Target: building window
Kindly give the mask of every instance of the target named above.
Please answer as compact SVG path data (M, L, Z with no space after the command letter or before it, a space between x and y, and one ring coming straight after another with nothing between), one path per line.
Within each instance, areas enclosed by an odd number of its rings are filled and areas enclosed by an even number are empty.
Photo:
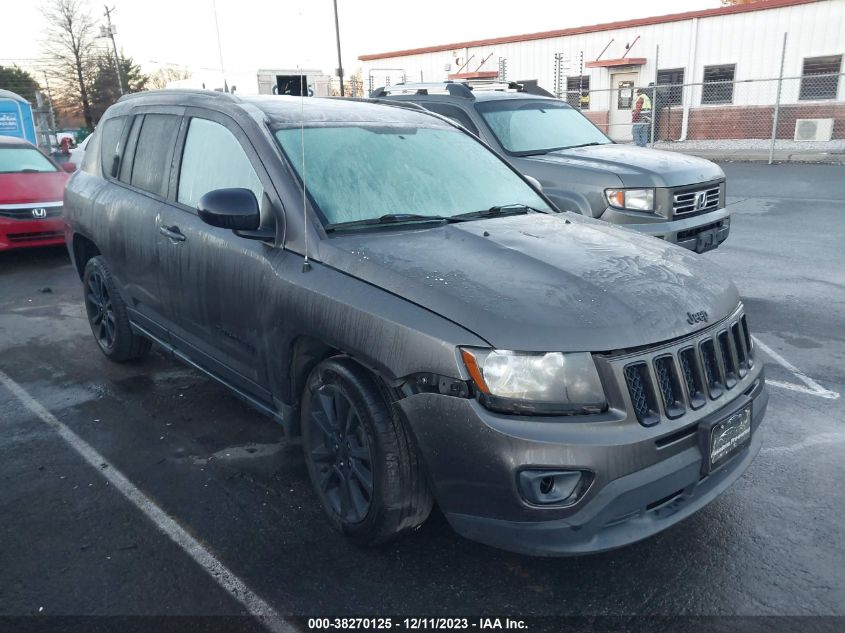
M657 77L657 85L666 87L657 89L657 96L660 106L673 106L682 105L683 101L684 68L673 69L658 70Z
M800 100L813 100L836 99L842 61L842 55L827 56L810 58L804 58L799 97Z
M727 65L705 66L704 69L701 104L718 104L733 103L733 98L735 71L735 64L729 64Z
M573 107L588 111L590 103L590 76L577 76L567 77L567 84L566 101Z

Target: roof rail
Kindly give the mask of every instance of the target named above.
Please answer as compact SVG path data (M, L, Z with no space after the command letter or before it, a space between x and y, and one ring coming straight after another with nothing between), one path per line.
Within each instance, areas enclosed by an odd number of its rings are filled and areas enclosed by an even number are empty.
M334 96L325 98L329 99L347 101L352 101L364 103L370 103L383 105L418 111L430 114L430 111L426 110L422 105L409 101L401 101L378 98L370 97L344 97Z
M178 96L180 95L187 96L202 96L231 101L236 102L241 102L240 98L233 94L219 91L196 89L170 89L166 88L164 89L143 91L132 93L122 95L117 101L121 102L150 95Z
M432 92L436 93L445 91L454 96L469 99L474 99L472 92L472 87L463 82L444 81L446 82L424 83L401 83L390 86L386 86L375 89L371 92L370 97L376 99L395 93L411 93L419 95L426 95Z

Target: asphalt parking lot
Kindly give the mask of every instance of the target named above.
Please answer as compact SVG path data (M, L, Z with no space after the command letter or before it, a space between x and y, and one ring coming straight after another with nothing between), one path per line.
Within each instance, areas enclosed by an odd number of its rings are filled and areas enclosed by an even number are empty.
M729 203L734 212L730 239L718 251L703 255L724 266L739 288L772 385L762 452L741 480L703 511L655 537L621 550L581 558L534 559L503 552L460 539L436 512L422 529L398 543L379 550L356 550L334 534L313 496L298 443L207 378L155 350L145 362L121 366L110 364L98 351L84 316L79 280L62 249L0 254L0 370L9 380L0 382L0 615L226 615L246 612L231 585L210 574L103 474L115 469L183 531L281 615L317 616L344 615L833 615L845 616L845 490L841 455L845 446L845 370L845 166L726 164ZM73 449L65 428L108 461L98 468Z

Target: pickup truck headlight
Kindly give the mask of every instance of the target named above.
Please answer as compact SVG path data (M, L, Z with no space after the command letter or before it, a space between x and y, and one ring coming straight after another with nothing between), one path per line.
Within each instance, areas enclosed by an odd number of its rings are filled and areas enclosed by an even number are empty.
M654 189L648 189L609 189L605 190L606 199L609 205L614 208L621 209L644 211L654 211Z
M480 401L489 408L505 412L543 414L553 415L602 412L606 407L606 400L594 361L589 353L527 353L504 350L484 350L461 348L461 355L477 389Z

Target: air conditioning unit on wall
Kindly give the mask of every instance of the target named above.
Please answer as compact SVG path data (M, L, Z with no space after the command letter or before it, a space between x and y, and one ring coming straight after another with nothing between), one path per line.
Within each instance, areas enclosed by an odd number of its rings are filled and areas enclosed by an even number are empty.
M832 139L834 119L797 119L795 123L794 138L795 141L828 141Z

